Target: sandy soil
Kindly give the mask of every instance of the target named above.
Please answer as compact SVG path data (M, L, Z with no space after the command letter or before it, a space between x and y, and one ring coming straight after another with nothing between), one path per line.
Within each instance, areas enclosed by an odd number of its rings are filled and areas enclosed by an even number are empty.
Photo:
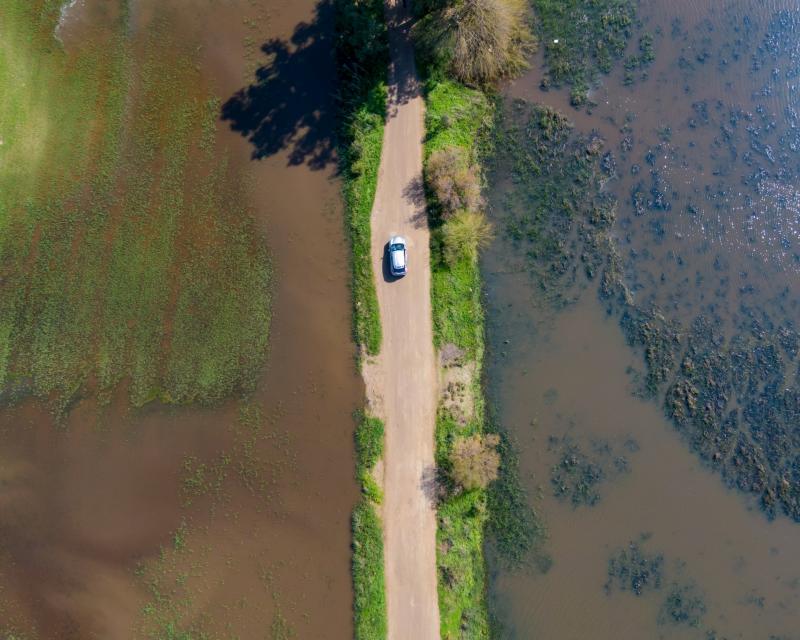
M434 436L437 389L436 357L433 345L430 294L429 236L422 192L422 146L424 131L424 106L414 64L413 52L401 0L387 0L387 15L390 25L391 64L389 109L376 197L372 215L372 250L383 331L383 344L380 356L364 368L372 405L386 422L386 448L384 472L385 494L383 508L389 639L439 639L439 622L435 544L436 522L432 493L434 473ZM404 235L408 244L409 273L405 278L394 280L389 275L385 261L386 247L390 235Z

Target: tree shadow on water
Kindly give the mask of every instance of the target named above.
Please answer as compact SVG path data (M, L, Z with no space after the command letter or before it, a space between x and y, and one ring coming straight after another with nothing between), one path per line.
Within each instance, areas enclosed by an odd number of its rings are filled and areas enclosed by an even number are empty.
M270 39L261 48L267 60L256 72L254 82L231 97L222 107L222 119L230 124L231 129L246 137L253 145L252 159L262 159L288 150L288 165L307 165L317 171L335 161L334 129L335 125L334 97L336 71L334 59L334 8L331 0L323 0L316 5L314 19L309 23L299 23L289 41Z

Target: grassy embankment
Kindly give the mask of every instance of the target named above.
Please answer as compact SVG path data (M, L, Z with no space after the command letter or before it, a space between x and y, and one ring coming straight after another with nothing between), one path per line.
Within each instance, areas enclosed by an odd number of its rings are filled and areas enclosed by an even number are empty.
M442 489L438 506L437 551L441 637L447 640L458 638L481 639L492 636L486 598L487 584L485 552L490 545L501 560L514 565L523 561L542 532L519 484L513 446L504 433L499 434L500 465L495 482L467 489L458 483L452 468L455 445L470 437L498 431L487 415L481 382L484 353L484 311L481 299L482 282L477 251L486 240L485 233L475 231L467 244L455 238L450 229L462 219L483 219L481 198L470 195L472 183L483 186L483 165L491 153L497 98L492 88L497 79L518 73L524 65L524 53L535 47L526 25L524 4L512 0L481 4L474 14L465 4L443 0L428 0L420 13L418 60L425 79L426 111L425 167L431 229L432 302L435 346L457 356L441 372L445 383L436 425L436 456ZM480 62L481 52L469 53L470 46L483 50L490 44L499 48L497 56ZM491 25L508 18L505 40L495 40ZM432 157L440 167L443 157L453 158L445 171L433 169ZM442 181L441 174L449 171L452 182ZM446 204L438 194L450 199Z
M371 213L376 190L386 116L388 47L382 0L337 0L337 58L340 86L340 152L348 233L351 241L353 315L355 341L365 355L377 355L381 345L381 324L371 262ZM357 640L379 640L386 637L387 626L382 527L378 509L383 495L373 476L373 470L383 452L383 423L376 418L361 414L356 432L357 476L363 494L352 515L354 604L355 636Z
M480 488L450 495L442 499L438 507L437 554L441 632L443 638L486 638L490 634L485 596L486 576L484 556L484 534L488 516L488 491ZM434 220L431 289L435 345L439 348L451 343L463 351L465 360L475 365L464 393L472 394L474 406L473 416L463 425L447 410L439 409L436 428L436 459L439 469L448 468L451 448L456 437L482 432L484 428L484 410L480 379L484 348L484 314L481 302L481 281L478 261L466 256L449 266L441 257L439 229ZM426 95L427 99L425 157L437 150L451 145L464 149L472 160L478 160L480 139L485 141L492 118L492 103L482 92L445 79L428 79Z
M522 562L543 532L537 523L518 481L514 448L505 434L500 432L501 463L497 480L488 487L458 492L447 491L438 507L437 552L441 630L442 638L489 638L490 628L486 600L487 577L484 554L487 544L491 544L502 561L513 564ZM465 255L450 265L442 257L442 223L434 218L432 244L432 299L435 345L440 349L446 345L454 345L463 352L461 367L469 374L464 389L450 389L451 394L468 394L472 411L466 422L443 405L438 412L436 432L436 464L447 476L453 444L457 439L477 434L498 431L487 416L481 383L484 349L484 311L481 299L482 284L479 263L475 256ZM491 150L491 136L496 105L493 95L432 74L426 81L427 105L425 159L438 150L452 146L462 148L470 160L481 164Z
M382 530L381 521L376 509L382 500L382 492L373 476L374 467L383 454L384 428L382 421L376 418L362 415L356 433L357 477L362 487L363 495L352 516L353 539L353 561L355 640L377 640L385 638L387 633L387 623Z
M146 33L130 36L127 3L122 2L119 17L65 50L54 37L62 0L7 0L0 9L0 86L4 87L0 102L0 297L0 396L10 402L32 394L47 400L58 416L80 398L93 395L107 402L118 388L125 388L134 407L156 400L173 403L212 403L232 393L253 387L268 346L270 269L264 244L254 229L241 180L220 159L215 137L218 102L195 69L192 51L174 42L160 17Z
M386 113L388 47L382 2L378 0L337 0L337 57L340 81L340 149L347 223L352 246L352 287L355 341L369 355L376 355L380 350L382 335L378 304L371 263L371 212L376 190Z

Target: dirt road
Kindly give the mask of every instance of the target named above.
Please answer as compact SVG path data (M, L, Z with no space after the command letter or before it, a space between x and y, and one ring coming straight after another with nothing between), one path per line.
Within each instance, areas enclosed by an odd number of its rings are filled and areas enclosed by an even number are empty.
M424 110L402 0L387 0L391 54L389 115L385 131L377 191L372 216L372 254L383 329L383 345L379 359L365 369L386 426L385 489L383 508L389 640L427 640L439 638L439 622L435 542L436 524L434 507L430 497L434 466L434 434L437 391L436 359L433 346L430 294L429 236L422 192L422 145L424 133ZM403 235L408 242L409 275L396 281L389 276L385 261L385 247L390 235Z

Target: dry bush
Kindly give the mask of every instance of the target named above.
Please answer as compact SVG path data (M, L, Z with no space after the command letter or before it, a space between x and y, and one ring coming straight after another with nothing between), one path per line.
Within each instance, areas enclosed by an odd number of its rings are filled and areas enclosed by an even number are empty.
M488 434L483 436L476 434L469 437L457 439L454 443L451 454L452 474L453 481L464 489L469 490L487 487L489 483L497 478L500 462L500 456L497 450L500 438L495 434Z
M490 223L483 212L477 211L461 211L445 224L442 229L443 251L444 260L451 268L462 258L477 259L479 250L485 247L493 237L493 231Z
M448 61L451 73L462 82L473 85L483 85L518 73L527 67L526 56L536 48L528 21L528 7L525 0L458 0L438 11L423 23L421 38L423 44L440 60Z
M426 177L428 185L441 207L442 217L446 220L461 210L474 211L483 207L483 200L481 195L480 176L478 167L468 163L463 150L457 147L451 146L434 152L430 157L426 166Z

